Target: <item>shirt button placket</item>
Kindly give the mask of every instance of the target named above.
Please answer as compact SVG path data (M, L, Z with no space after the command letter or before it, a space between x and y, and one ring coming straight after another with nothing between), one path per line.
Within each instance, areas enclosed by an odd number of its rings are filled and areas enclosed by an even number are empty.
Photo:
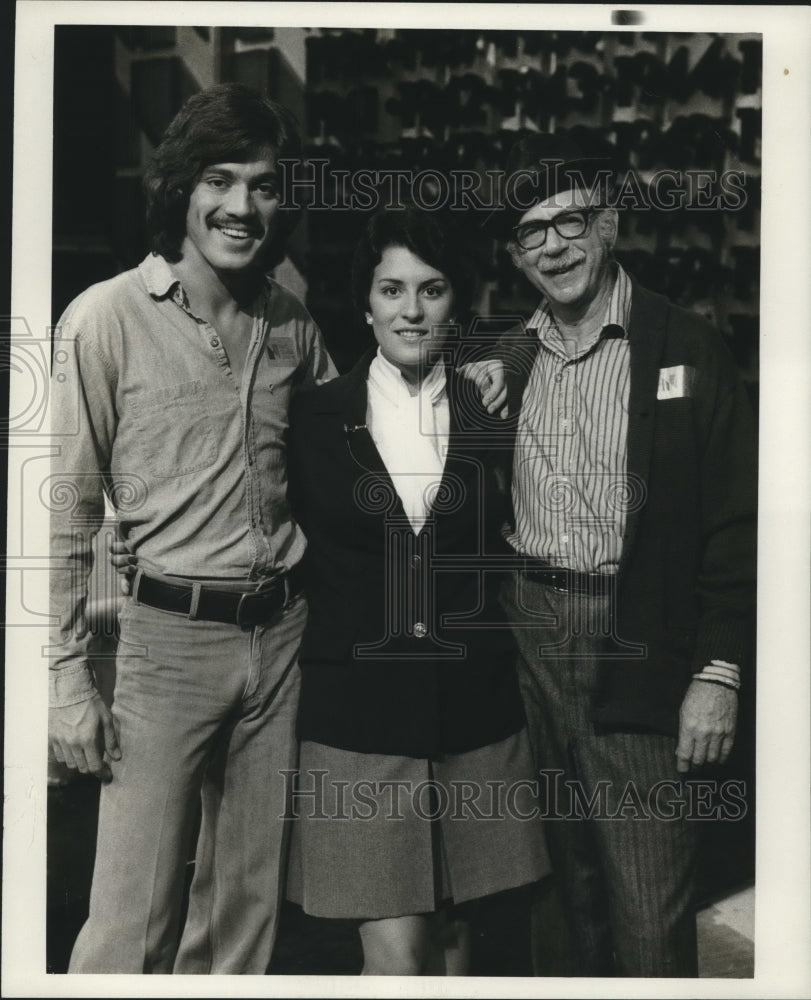
M570 395L571 387L571 379L568 377L571 373L571 362L565 363L560 375L562 382L559 399L559 416L563 430L568 434L569 422L569 416L571 409Z
M245 367L245 375L250 371L251 375L241 393L244 409L244 445L247 463L246 475L251 526L252 531L259 536L256 541L256 551L263 553L262 562L267 565L269 546L263 536L262 499L261 480L256 474L256 458L251 430L252 421L253 387L261 358L263 331L261 325L254 322Z

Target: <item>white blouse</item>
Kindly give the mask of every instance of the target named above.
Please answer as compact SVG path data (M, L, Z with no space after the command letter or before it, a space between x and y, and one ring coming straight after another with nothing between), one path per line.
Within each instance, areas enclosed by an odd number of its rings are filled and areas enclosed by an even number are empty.
M369 368L367 426L389 474L415 533L421 530L442 477L448 448L449 412L444 365L438 363L430 370L416 394L412 396L398 368L386 359L379 349Z

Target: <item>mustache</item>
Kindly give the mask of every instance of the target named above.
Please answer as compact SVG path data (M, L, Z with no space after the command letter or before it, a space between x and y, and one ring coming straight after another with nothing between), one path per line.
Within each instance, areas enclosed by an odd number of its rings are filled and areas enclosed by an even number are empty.
M584 255L575 253L568 253L564 256L545 259L541 263L539 269L546 274L554 274L566 270L584 259Z
M214 226L244 230L252 235L257 235L261 233L261 228L254 223L250 223L236 218L228 219L214 218L211 223Z

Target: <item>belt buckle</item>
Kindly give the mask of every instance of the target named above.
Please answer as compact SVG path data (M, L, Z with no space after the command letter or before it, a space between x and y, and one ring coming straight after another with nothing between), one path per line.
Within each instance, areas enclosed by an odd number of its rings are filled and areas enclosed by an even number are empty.
M274 602L278 604L279 590L275 587L271 590L252 592L241 594L236 608L236 624L253 626L269 620L271 616L271 607ZM250 610L253 605L257 612L264 610L263 614L254 614L251 618Z
M250 609L260 600L264 599L269 595L265 595L249 592L240 595L236 611L236 624L242 626L253 626L259 623L259 619L256 614L250 617Z

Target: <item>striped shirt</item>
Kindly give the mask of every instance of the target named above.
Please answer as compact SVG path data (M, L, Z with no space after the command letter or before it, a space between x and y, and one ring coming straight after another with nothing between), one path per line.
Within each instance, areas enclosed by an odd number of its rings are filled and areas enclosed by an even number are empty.
M631 300L631 282L620 266L601 329L570 356L547 304L543 300L529 323L530 331L535 330L541 344L525 389L518 422L513 471L513 499L516 528L507 540L520 554L577 571L610 574L618 569L627 510L637 499L626 474L630 361L627 334Z

